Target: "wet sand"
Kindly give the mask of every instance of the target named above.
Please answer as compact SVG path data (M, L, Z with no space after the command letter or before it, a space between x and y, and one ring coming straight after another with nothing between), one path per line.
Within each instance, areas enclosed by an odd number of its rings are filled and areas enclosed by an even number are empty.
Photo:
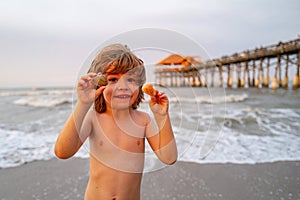
M281 162L257 164L201 164L182 162L178 162L174 165L157 171L145 174L143 178L141 200L169 199L176 200L198 199L213 200L217 199L232 200L239 200L243 199L252 200L265 199L263 200L274 199L282 200L291 199L300 199L300 161L292 161L288 162ZM85 189L88 179L89 164L87 159L80 159L75 158L67 160L62 160L54 159L47 161L38 161L26 164L19 167L4 169L0 169L0 200L15 200L20 199L25 200L38 199L49 200L59 200L63 199L78 200L83 199Z

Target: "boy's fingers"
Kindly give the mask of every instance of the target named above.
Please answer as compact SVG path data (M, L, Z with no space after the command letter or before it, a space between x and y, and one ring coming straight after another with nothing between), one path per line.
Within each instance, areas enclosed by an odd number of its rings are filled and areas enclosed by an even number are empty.
M85 81L81 79L77 82L79 83L76 85L80 88L82 88L86 87L86 81Z
M85 83L85 81L81 79L78 81L78 85L79 83L80 85Z
M91 73L86 74L93 77L98 75L97 74L93 72L89 72Z
M89 81L97 75L96 73L88 73L88 74L81 76L81 80L88 81Z
M107 86L102 86L96 90L95 97L96 99L100 94L104 93L103 92L106 87Z

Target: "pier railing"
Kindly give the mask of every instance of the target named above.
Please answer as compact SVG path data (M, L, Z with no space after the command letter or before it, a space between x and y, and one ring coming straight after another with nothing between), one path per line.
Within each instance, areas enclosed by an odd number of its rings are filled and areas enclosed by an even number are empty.
M184 67L180 66L172 66L166 67L165 65L157 66L155 72L156 83L167 86L172 86L177 87L181 86L208 87L214 87L216 82L218 82L219 87L268 87L274 89L279 87L296 89L300 87L299 78L300 56L300 38L299 38L285 42L280 42L276 44L245 51L228 56L223 56L219 58L209 60L196 64ZM293 68L294 77L289 76L289 70L291 73ZM273 79L270 83L271 77L271 73L273 73Z

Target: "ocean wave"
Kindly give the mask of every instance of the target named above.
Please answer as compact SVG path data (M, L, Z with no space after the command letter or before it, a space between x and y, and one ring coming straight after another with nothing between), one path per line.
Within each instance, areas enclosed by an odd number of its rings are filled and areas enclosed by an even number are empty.
M247 90L240 94L236 93L222 96L219 92L217 96L201 95L195 96L187 90L179 88L178 93L172 93L168 95L170 102L170 115L176 140L179 156L179 160L184 161L202 163L248 163L273 162L283 160L300 160L300 147L299 126L300 110L297 98L275 93L266 93L264 97L256 90ZM8 106L11 112L7 112L5 116L8 120L1 120L0 125L0 168L4 168L21 165L28 162L53 158L53 148L57 135L64 123L64 119L69 115L69 110L61 109L60 105L65 104L69 105L74 101L71 94L72 90L50 88L46 90L16 90L18 96L2 98L2 107L13 103L22 106ZM87 142L74 157L87 158L89 155ZM139 109L146 112L151 112L148 104L143 103ZM28 112L28 106L37 108L32 109L30 115L19 115L20 111ZM153 165L157 158L150 157L149 166ZM269 105L268 100L274 98L276 102ZM200 103L204 104L199 109L196 104ZM223 107L222 104L229 103L229 107ZM51 106L59 109L44 109ZM2 96L5 90L0 90ZM145 95L146 100L151 99ZM214 103L218 105L211 107ZM14 117L18 113L17 119Z
M252 164L258 163L273 162L285 160L289 160L291 161L300 159L299 148L299 137L291 134L287 134L272 136L266 136L248 135L241 133L236 132L230 129L223 127L221 136L212 150L205 158L201 158L201 142L204 138L196 139L194 143L190 145L189 149L178 160L184 161L200 163L229 163ZM177 139L178 143L180 143L180 139Z
M242 102L247 100L248 96L247 94L236 95L230 94L232 95L228 95L215 97L207 96L209 97L201 97L197 96L193 98L185 97L170 97L169 100L171 102L183 102L194 103L213 104L231 103L238 102Z
M54 107L59 105L72 103L72 98L41 98L30 97L26 98L22 98L14 101L13 103L17 105L29 106L36 107Z
M274 162L282 160L300 160L299 147L300 140L298 134L292 134L297 128L293 129L289 129L281 124L275 124L278 126L268 126L266 132L271 134L260 135L247 133L249 129L238 130L226 125L220 130L219 137L213 136L215 126L211 127L207 130L200 131L188 129L183 127L174 127L174 131L179 155L179 160L184 161L200 163L236 163L251 164L269 162ZM0 149L0 168L6 168L20 165L37 160L46 160L54 157L53 148L57 135L56 131L41 130L37 132L32 132L26 133L22 131L12 130L0 124L0 146L5 147ZM85 158L89 157L88 143L86 143L74 157ZM202 150L208 149L206 156L203 158ZM233 116L230 120L239 123ZM146 156L148 156L148 151L146 151ZM154 162L158 158L154 157ZM46 132L48 134L42 134Z
M53 154L53 141L55 141L56 135L54 134L41 134L37 135L36 133L26 133L22 131L14 130L7 130L0 127L0 147L1 145L0 154L0 168L6 168L19 166L26 163L38 160L46 160L54 157Z
M63 90L59 89L47 90L37 90L33 89L35 90L21 90L11 91L13 90L5 91L0 91L0 95L1 97L14 96L31 96L48 95L68 95L73 94L74 91L71 89L67 89Z

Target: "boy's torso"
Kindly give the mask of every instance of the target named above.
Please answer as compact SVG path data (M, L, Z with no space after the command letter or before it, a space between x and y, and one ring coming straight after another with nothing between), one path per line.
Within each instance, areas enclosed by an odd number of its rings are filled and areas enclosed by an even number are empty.
M85 200L111 199L122 200L140 200L140 189L142 178L142 173L128 173L116 170L109 167L102 163L92 155L90 157L90 176L88 184L85 195Z
M116 199L139 199L141 182L144 163L145 139L145 135L146 119L143 119L143 116L128 117L127 119L119 120L114 119L110 116L106 116L105 114L99 114L92 120L93 131L89 138L90 148L90 178L87 190L87 195L93 194L99 198L108 195L108 199L112 199L115 197L119 197Z

